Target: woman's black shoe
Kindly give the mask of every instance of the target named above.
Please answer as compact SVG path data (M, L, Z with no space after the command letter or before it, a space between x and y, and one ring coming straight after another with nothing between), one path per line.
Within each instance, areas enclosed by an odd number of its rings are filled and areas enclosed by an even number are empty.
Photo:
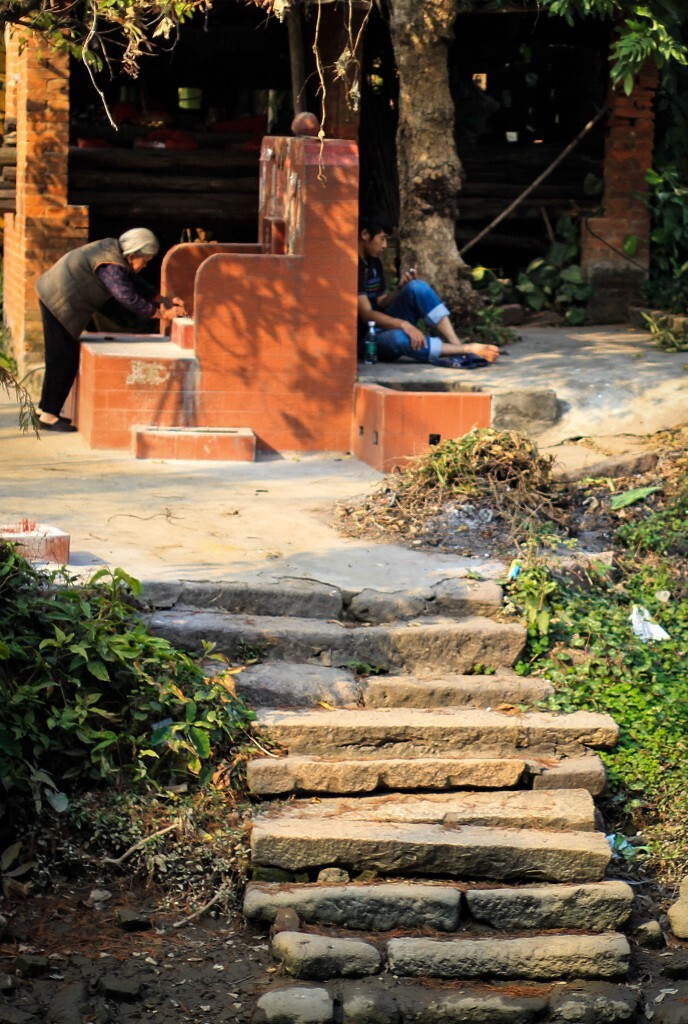
M63 432L76 432L77 428L67 421L63 419L59 419L53 423L49 423L39 420L39 428L44 431Z

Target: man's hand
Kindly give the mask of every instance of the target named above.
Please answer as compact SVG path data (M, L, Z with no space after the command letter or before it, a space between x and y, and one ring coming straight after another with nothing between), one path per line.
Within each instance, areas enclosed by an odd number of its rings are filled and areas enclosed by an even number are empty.
M469 343L464 346L465 351L473 353L475 355L485 359L489 362L494 362L499 356L500 352L498 347L493 345L480 343Z
M411 268L403 273L400 278L399 283L399 288L400 288L417 278L417 274L415 268Z
M399 327L409 338L413 349L418 350L424 348L426 345L426 340L424 334L414 325L407 321L399 320Z

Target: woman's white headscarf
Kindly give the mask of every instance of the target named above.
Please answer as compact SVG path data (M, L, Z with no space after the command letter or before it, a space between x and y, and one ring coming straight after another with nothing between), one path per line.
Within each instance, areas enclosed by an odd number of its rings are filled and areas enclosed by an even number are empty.
M123 233L119 238L119 242L122 252L125 257L132 256L155 256L159 249L159 243L155 235L149 230L145 228L133 228Z

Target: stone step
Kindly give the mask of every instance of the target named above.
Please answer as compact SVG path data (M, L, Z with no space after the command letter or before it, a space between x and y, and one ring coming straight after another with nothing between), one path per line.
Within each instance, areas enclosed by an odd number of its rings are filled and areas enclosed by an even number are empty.
M364 681L359 681L351 670L344 668L334 668L311 664L268 662L247 666L233 677L237 694L253 706L277 708L316 707L322 702L334 706L355 707L362 703Z
M416 930L424 928L452 932L465 925L484 924L502 931L566 928L591 931L607 931L622 928L631 913L633 894L631 887L619 880L585 884L529 886L506 888L460 888L451 884L419 882L380 882L375 883L289 884L250 882L245 891L243 912L248 921L269 927L280 909L292 908L305 924L381 932L401 929Z
M366 820L377 823L398 822L413 824L436 824L451 827L466 825L513 829L526 828L578 832L595 830L595 810L592 796L585 790L549 791L526 791L513 790L489 792L431 793L423 795L397 793L372 796L331 798L318 801L299 800L267 807L264 818L352 821Z
M463 578L448 578L429 588L390 593L369 589L361 591L352 597L347 608L348 616L356 620L376 623L411 620L428 615L440 615L458 618L473 615L495 618L501 613L503 605L503 589L492 581Z
M366 707L408 707L423 708L444 707L497 708L501 705L529 706L546 701L554 692L554 688L545 680L519 676L514 672L503 670L491 675L446 675L430 678L411 676L381 676L368 678L363 685L363 699Z
M250 791L257 796L274 796L294 794L343 794L368 793L381 789L396 790L503 789L519 785L526 771L526 762L521 758L399 757L360 758L352 757L341 760L296 755L282 758L258 758L247 762L247 778Z
M295 872L335 865L354 871L371 870L388 875L419 875L451 877L456 880L492 879L505 882L526 881L581 882L601 880L611 857L611 850L604 836L595 832L561 832L532 829L504 829L470 825L449 827L443 825L394 822L378 823L363 819L359 821L316 818L265 817L253 823L251 842L253 863Z
M617 979L627 976L631 949L625 936L615 933L589 935L573 934L477 938L473 937L449 938L405 937L373 942L362 939L282 930L272 940L272 955L290 975L300 979L317 980L380 974L386 965L394 976L469 980L488 979L544 981L575 979Z
M155 581L144 584L143 597L148 605L160 610L178 609L189 612L193 609L224 611L238 615L293 616L312 619L342 619L344 614L344 596L338 587L314 581L288 578L275 581Z
M543 935L512 938L462 938L442 939L407 937L391 939L387 944L387 963L392 973L399 976L456 979L476 979L480 978L545 980L582 979L610 979L624 977L628 972L630 947L624 935L616 933L589 935Z
M253 1024L330 1024L337 1019L349 1024L564 1024L569 1021L584 1024L627 1024L634 1019L639 995L627 986L604 981L578 981L554 985L538 982L521 982L516 992L513 985L498 983L471 988L463 985L460 989L434 986L428 981L421 985L400 980L387 987L377 977L319 985L285 984L284 979L257 1000Z
M349 757L343 760L297 755L281 758L256 758L247 764L247 778L250 791L256 796L274 796L296 794L344 794L369 793L380 790L399 791L439 791L463 789L507 789L512 787L532 785L532 789L585 789L595 797L604 791L606 780L605 768L597 754L589 754L584 757L542 761L513 757L489 758L450 756L426 757Z
M525 629L517 623L503 624L484 617L473 616L458 620L439 617L425 618L419 623L396 623L366 626L298 617L239 615L217 610L173 610L153 612L148 621L150 631L183 648L200 651L204 641L213 643L217 651L231 657L244 657L247 646L260 649L263 659L290 662L314 661L323 665L350 667L358 665L428 672L441 669L452 672L469 672L478 664L497 668L514 664L522 652L525 641Z
M148 606L160 609L221 609L231 613L270 616L295 616L313 619L331 619L373 623L398 622L407 621L428 615L441 615L456 619L468 616L495 618L501 613L503 602L502 588L494 582L463 577L450 577L428 588L391 592L368 589L346 594L338 587L313 580L286 578L264 581L227 580L223 581L188 581L172 582L154 581L145 584L143 595Z
M359 758L372 755L386 757L417 757L456 754L499 757L527 750L531 756L581 756L590 748L612 748L618 739L618 728L611 716L583 711L567 714L529 712L512 714L478 709L430 709L383 708L358 710L338 709L336 713L324 710L283 711L266 709L258 713L257 728L267 731L273 741L290 753Z

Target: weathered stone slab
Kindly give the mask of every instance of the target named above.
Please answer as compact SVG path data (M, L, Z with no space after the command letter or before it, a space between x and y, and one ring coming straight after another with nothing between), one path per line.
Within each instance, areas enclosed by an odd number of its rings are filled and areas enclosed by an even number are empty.
M607 776L604 764L597 755L590 753L580 757L566 757L555 765L533 765L533 778L532 785L534 790L554 790L585 789L593 796L600 796L606 788Z
M506 789L519 783L526 766L523 760L515 757L499 758L424 757L416 758L378 758L333 760L296 755L282 759L262 758L251 760L247 766L248 786L255 795L277 795L291 793L368 793L378 789L401 790L442 790L460 788Z
M317 987L294 987L274 989L263 994L257 1001L251 1024L332 1024L334 1017L334 1004L332 998L326 989Z
M550 1024L619 1024L625 1022L635 1020L638 1001L638 994L628 987L605 982L577 982L564 986L554 986L550 1000Z
M376 974L381 970L382 958L376 947L358 938L340 938L296 932L279 932L272 941L272 954L292 976L302 979L325 980L338 977L354 977Z
M255 706L270 707L315 707L322 701L335 706L355 706L360 700L360 688L352 672L344 668L330 668L318 665L268 662L248 666L234 677L237 694Z
M500 672L492 675L446 675L435 678L412 676L388 676L372 677L366 681L364 689L364 702L366 707L409 707L424 708L447 707L496 708L501 704L518 705L532 705L546 700L554 691L552 686L544 680L519 676L514 673Z
M403 621L426 615L432 598L431 589L394 592L383 592L371 589L364 589L353 597L348 608L349 614L358 622L383 623Z
M390 593L367 589L354 596L350 603L349 612L358 621L381 623L407 620L430 614L446 616L455 619L470 616L483 616L494 619L501 610L503 603L502 587L491 581L482 581L459 577L444 580L429 589L400 591Z
M274 812L281 816L317 819L334 818L340 821L366 819L376 822L433 823L453 827L467 824L514 829L519 828L571 831L593 831L595 827L595 811L592 797L585 789L564 792L503 791L468 793L389 794L365 797L342 797L317 801L294 801Z
M461 891L450 886L400 882L365 885L298 885L284 886L250 882L245 893L243 911L248 920L268 925L273 922L279 909L293 907L302 921L355 929L371 929L387 931L399 928L417 928L428 927L443 931L453 931L459 926Z
M633 891L625 882L607 881L595 884L560 886L528 886L521 888L468 890L465 895L470 913L476 920L487 923L500 930L569 928L596 931L613 930L623 927L630 915L633 901Z
M332 865L386 872L452 876L458 879L487 878L508 881L530 878L534 880L567 882L600 880L611 857L611 848L602 834L589 832L554 832L525 829L512 830L465 826L451 830L442 826L346 820L340 823L333 819L265 818L254 822L251 839L254 864L272 865L292 871Z
M498 623L482 616L472 616L459 620L426 618L417 626L376 626L354 630L354 645L357 658L370 664L429 672L435 669L457 672L470 671L477 663L496 667L514 665L525 647L525 630L521 625L513 623Z
M495 619L501 612L503 605L503 592L501 587L493 581L483 580L473 580L469 578L448 578L435 585L432 589L434 599L435 613L456 618L460 618L469 615L478 615Z
M489 756L511 754L527 749L531 754L582 753L589 747L614 747L618 737L618 727L610 716L583 711L567 714L532 712L512 714L476 709L432 709L380 708L382 709L340 710L335 714L324 710L290 711L266 711L259 714L258 726L289 752L338 756L426 756L455 753Z
M539 995L529 996L497 991L474 991L463 988L458 991L447 989L434 989L429 986L405 986L395 990L395 999L401 1011L403 1024L532 1024L543 1021L547 1005L547 999Z
M430 671L434 668L462 672L468 671L478 662L496 667L513 664L521 654L525 641L525 629L517 624L502 624L476 615L458 622L450 619L428 618L418 625L397 624L347 627L340 623L300 617L238 615L220 611L186 611L174 609L159 611L150 616L148 625L151 632L164 637L176 645L193 650L202 650L203 641L213 642L220 653L238 656L248 643L264 650L264 659L305 662L314 660L330 666L345 666L354 660L381 667L392 667Z
M342 1024L401 1024L402 1018L394 995L378 986L374 988L364 982L346 982L342 987Z
M393 973L403 976L423 976L464 979L489 977L496 978L543 980L556 980L564 978L611 978L623 976L627 973L630 954L630 948L624 935L613 933L601 935L545 935L507 939L456 939L400 938L390 940L387 945L388 966Z
M343 612L343 596L338 587L311 580L285 578L273 581L184 581L175 604L177 608L219 609L235 614L244 614L264 616L295 616L313 619L341 619Z

